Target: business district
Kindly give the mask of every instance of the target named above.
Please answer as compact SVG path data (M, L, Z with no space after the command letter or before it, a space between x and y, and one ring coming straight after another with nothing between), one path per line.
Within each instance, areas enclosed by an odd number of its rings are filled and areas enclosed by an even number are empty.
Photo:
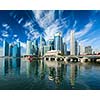
M68 51L67 44L62 37L61 33L57 32L59 33L55 33L54 38L50 39L46 42L42 35L40 35L39 39L29 40L27 40L26 47L26 54L22 56L25 57L26 57L30 59L31 58L40 58L51 57L52 59L50 60L56 60L54 59L53 58L61 57L60 58L64 57L64 58L68 56L76 58L80 56L94 55L96 54L95 51L94 52L91 46L88 46L84 48L77 40L76 40L74 35L74 31L71 31L70 36L70 51ZM15 42L11 44L9 44L5 39L3 42L3 57L21 57L21 49L20 42ZM48 60L48 59L49 58L45 59Z

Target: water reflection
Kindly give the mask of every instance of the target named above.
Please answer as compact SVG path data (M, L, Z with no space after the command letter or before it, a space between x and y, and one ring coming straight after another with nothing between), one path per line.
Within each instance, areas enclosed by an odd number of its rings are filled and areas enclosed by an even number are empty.
M73 64L70 64L70 81L72 88L74 88L75 82L77 75L78 70L77 65Z
M45 62L48 67L49 71L48 70L49 76L48 74L48 79L55 82L56 84L60 84L63 80L66 74L66 70L67 72L65 65L63 63L59 62L53 62L47 61Z
M21 59L17 59L15 58L11 59L5 58L7 59L3 59L3 75L12 74L16 75L16 76L20 74L20 65Z
M34 61L32 62L28 61L26 62L27 72L27 77L31 77L43 80L45 77L46 70L45 67L44 63L41 59L41 61L36 60L38 61Z
M83 63L85 64L79 63L68 63L53 61L48 61L38 60L30 62L30 61L23 60L19 59L14 59L14 58L12 59L3 59L3 75L8 77L4 77L9 83L9 81L11 82L8 84L14 84L13 87L20 87L24 89L24 88L33 89L92 89L90 88L95 89L99 88L100 90L100 64L89 64ZM23 87L19 85L16 84L16 82L23 84ZM12 80L12 78L16 80L15 83L14 82L9 80ZM10 85L8 86L12 87L12 85ZM1 82L1 78L0 80ZM17 88L19 89L21 88ZM12 76L14 77L11 77ZM17 76L19 77L16 77Z

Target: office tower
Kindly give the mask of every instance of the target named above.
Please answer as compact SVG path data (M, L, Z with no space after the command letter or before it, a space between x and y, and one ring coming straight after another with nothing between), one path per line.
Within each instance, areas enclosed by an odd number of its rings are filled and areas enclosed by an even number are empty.
M40 43L39 48L39 53L38 51L39 56L43 56L44 55L43 52L43 46L46 45L45 39L41 36L43 35L40 35L40 41L39 45Z
M49 52L51 50L51 46L49 44L48 46L44 46L43 49L44 56L46 54L48 50Z
M12 43L9 47L9 56L11 57L12 56L12 52L13 46Z
M54 48L55 50L59 50L62 51L62 40L61 33L56 33L54 37Z
M78 55L78 44L76 40L75 43L75 55Z
M29 40L27 40L27 46L26 51L26 55L32 55L32 42Z
M20 42L19 42L15 44L14 43L12 50L12 56L15 57L20 57Z
M74 31L71 31L70 38L70 55L75 55L75 42L74 35Z
M16 43L17 47L17 57L20 57L21 55L21 49L20 42L18 42Z
M92 47L91 46L87 46L86 48L85 46L85 54L92 54Z
M84 55L84 48L82 44L79 44L79 55Z
M3 56L9 56L9 46L8 41L7 43L4 39L3 44Z
M63 51L64 55L67 55L67 47L65 41L63 44Z
M32 42L33 55L37 55L36 56L38 55L38 44L36 39L35 38Z
M49 39L48 42L48 46L50 46L50 50L54 50L54 39Z

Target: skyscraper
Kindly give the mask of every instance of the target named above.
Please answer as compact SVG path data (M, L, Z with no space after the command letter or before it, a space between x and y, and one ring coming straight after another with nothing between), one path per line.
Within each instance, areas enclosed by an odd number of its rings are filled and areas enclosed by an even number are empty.
M54 50L54 39L49 39L48 41L48 45L50 48L50 50Z
M38 55L38 44L35 38L32 42L33 55Z
M9 56L11 57L12 56L12 52L13 46L12 43L9 47Z
M78 55L78 43L79 42L75 41L75 55Z
M70 55L75 55L75 42L74 35L74 31L72 29L70 36Z
M27 44L26 55L32 55L32 42L29 40L27 40Z
M3 44L3 56L9 56L9 46L8 41L7 43L4 39Z
M20 42L17 42L17 43L13 45L12 50L12 56L15 57L20 57Z
M85 54L92 54L92 47L91 46L87 46L86 48L85 46Z
M84 53L84 48L82 44L79 44L79 55L83 55Z
M63 51L64 55L67 55L67 47L65 41L63 44Z
M41 36L43 35L40 35L40 41L39 45L40 43L39 48L39 53L38 51L39 55L39 56L43 56L43 49L44 45L46 45L45 39Z
M54 37L54 48L55 50L59 50L62 51L62 40L61 33L56 33Z

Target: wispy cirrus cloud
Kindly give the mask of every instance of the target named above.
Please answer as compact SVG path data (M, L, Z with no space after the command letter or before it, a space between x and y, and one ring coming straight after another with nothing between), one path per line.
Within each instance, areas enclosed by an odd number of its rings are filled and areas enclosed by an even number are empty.
M18 20L18 24L20 24L24 19L25 18L21 18Z
M54 11L50 10L52 11L33 11L33 12L35 16L36 21L39 25L41 27L44 29L44 34L45 32L44 37L46 41L51 38L53 38L55 33L60 32L61 32L63 36L63 29L64 31L67 27L68 29L69 23L70 25L69 20L69 16L65 18L61 18L62 12L61 13L59 12L58 16L59 16L56 20L55 18L56 14L55 16L55 11L53 10Z
M7 31L3 30L2 32L1 30L2 36L7 38L9 35Z
M86 34L91 30L94 23L94 21L92 21L88 23L84 26L85 27L78 32L75 32L76 39L77 38L79 38Z

